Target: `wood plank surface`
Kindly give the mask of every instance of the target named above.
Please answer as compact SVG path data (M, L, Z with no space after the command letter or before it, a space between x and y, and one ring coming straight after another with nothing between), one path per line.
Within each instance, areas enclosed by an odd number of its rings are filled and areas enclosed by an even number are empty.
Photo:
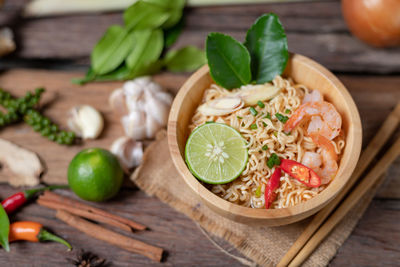
M213 7L192 8L186 10L186 28L175 47L192 44L203 47L206 34L211 31L222 31L242 40L249 25L263 12L276 12L287 29L290 50L309 56L337 73L352 95L359 109L362 121L364 145L370 140L389 112L400 99L400 49L375 49L367 46L350 35L342 18L340 10L340 1L336 1ZM169 254L165 263L159 264L154 263L144 257L130 253L86 236L55 219L53 211L32 203L13 216L12 220L32 220L40 222L72 243L74 247L89 250L108 260L111 266L242 266L238 262L216 249L192 221L159 201L133 188L124 188L118 197L109 202L95 205L147 225L152 229L132 236L145 242L164 248ZM19 48L16 53L0 60L0 70L17 67L28 67L54 69L87 70L91 48L109 25L122 22L121 13L115 13L29 19L20 18L21 6L29 0L8 0L0 13L0 25L13 27ZM330 266L400 266L400 253L398 244L400 229L400 158L388 171L385 182L353 233L340 249ZM107 129L102 137L107 141L91 141L86 145L100 145L107 148L111 141L122 133L122 129L111 113L105 101L109 92L119 85L114 83L91 85L80 90L67 81L79 73L38 71L34 72L20 69L0 74L0 85L18 95L29 89L44 85L51 90L62 90L45 112L55 121L65 126L65 112L72 103L69 99L84 91L86 96L81 96L80 103L89 103L101 109L113 129ZM59 244L49 243L41 244L22 242L13 244L11 254L0 250L0 266L70 266L65 258L75 256ZM0 132L0 137L11 137L17 142L40 151L49 160L59 148L32 132L27 126L19 125ZM180 75L165 73L157 76L157 80L175 93L188 74ZM48 177L65 179L66 160L81 148L76 147L53 162L61 161L59 169L48 172ZM6 185L0 185L0 200L18 190ZM238 256L236 251L222 240L216 239L218 243ZM72 192L64 191L66 195L73 197ZM376 75L390 72L391 76ZM30 138L24 138L27 133Z
M243 40L246 31L259 15L272 11L279 15L288 35L289 47L292 52L303 54L317 60L325 66L334 71L349 72L400 73L400 48L384 49L376 49L368 46L351 36L341 15L340 1L335 1L265 4L242 6L225 6L190 8L185 10L186 20L186 29L174 47L190 44L204 47L205 36L211 31L219 31L230 34L239 40ZM18 50L14 56L7 57L12 61L6 63L0 62L0 68L6 66L12 66L12 63L21 65L20 59L62 59L77 64L88 63L91 49L110 24L122 24L122 17L120 12L116 13L67 16L32 19L19 19L22 5L28 1L25 0L6 1L4 12L0 12L0 24L10 25L15 31L18 43Z

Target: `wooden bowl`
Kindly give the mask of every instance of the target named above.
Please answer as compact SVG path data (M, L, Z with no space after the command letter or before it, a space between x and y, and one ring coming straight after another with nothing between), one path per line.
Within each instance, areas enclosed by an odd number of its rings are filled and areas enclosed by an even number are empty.
M362 137L362 130L360 118L357 108L350 94L344 86L332 73L322 66L309 58L292 53L283 76L292 78L298 83L304 84L311 89L318 89L327 101L333 103L342 117L344 130L346 135L346 144L336 177L325 190L313 198L296 206L279 209L254 209L236 205L221 198L210 191L191 174L184 161L184 149L189 133L188 127L195 110L201 102L204 90L208 88L213 81L209 74L208 66L204 66L191 76L182 87L174 100L171 110L168 123L168 138L170 153L175 166L190 189L207 205L217 213L234 221L249 224L272 226L289 224L303 219L315 213L321 209L333 199L348 181L357 163L361 149Z

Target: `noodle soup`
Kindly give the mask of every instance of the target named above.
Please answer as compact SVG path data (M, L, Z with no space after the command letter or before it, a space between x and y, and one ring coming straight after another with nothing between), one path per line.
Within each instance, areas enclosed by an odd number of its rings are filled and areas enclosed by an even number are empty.
M215 84L205 90L201 104L196 110L192 118L189 128L190 132L202 125L213 122L227 125L238 131L246 142L246 146L248 153L248 160L242 173L232 182L221 184L205 184L213 193L228 201L245 207L258 208L284 208L296 205L314 197L328 186L335 176L337 170L340 157L345 146L345 140L341 125L341 117L332 104L324 101L322 95L316 90L312 90L287 78L276 76L271 83L260 85L245 85L237 89L229 91ZM266 194L274 172L279 168L279 164L273 165L269 164L273 157L295 161L303 166L307 167L317 174L321 181L316 187L308 185L286 172L282 172L279 176L278 186L272 190L273 199L267 199ZM243 92L249 92L255 100L264 86L264 91L274 90L275 94L270 99L260 100L254 105L245 104L239 108L235 108L226 114L218 112L214 116L209 109L205 111L204 107L218 100L238 97L243 99ZM271 200L270 206L266 203Z

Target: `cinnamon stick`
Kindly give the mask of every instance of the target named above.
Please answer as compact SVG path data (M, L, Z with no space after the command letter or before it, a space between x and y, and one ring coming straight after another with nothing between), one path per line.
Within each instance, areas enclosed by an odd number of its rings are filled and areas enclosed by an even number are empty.
M121 229L126 231L131 232L131 227L125 224L120 222L98 214L90 212L86 210L73 207L62 203L51 201L44 199L38 199L37 202L40 205L51 209L58 210L64 210L72 214L88 219L98 222L103 223L120 228Z
M71 206L77 209L81 209L99 215L106 217L119 222L127 225L137 230L145 230L147 227L143 225L130 220L110 213L97 208L93 207L72 199L62 196L59 195L53 192L47 191L44 194L39 197L39 199L46 200L53 202L62 203L66 205Z
M133 239L117 233L83 219L66 211L62 210L57 210L56 217L71 226L81 231L86 234L95 238L109 243L124 249L128 251L140 254L149 258L155 261L161 262L163 250L164 249L150 245L138 240Z

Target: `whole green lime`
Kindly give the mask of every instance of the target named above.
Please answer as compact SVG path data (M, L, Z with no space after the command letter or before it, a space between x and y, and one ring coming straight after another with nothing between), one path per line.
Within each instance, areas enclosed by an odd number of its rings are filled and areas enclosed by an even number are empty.
M68 183L73 192L82 199L90 201L104 201L111 198L117 194L123 182L123 171L117 158L113 154L106 150L98 148L91 148L80 151L71 161L68 168Z

